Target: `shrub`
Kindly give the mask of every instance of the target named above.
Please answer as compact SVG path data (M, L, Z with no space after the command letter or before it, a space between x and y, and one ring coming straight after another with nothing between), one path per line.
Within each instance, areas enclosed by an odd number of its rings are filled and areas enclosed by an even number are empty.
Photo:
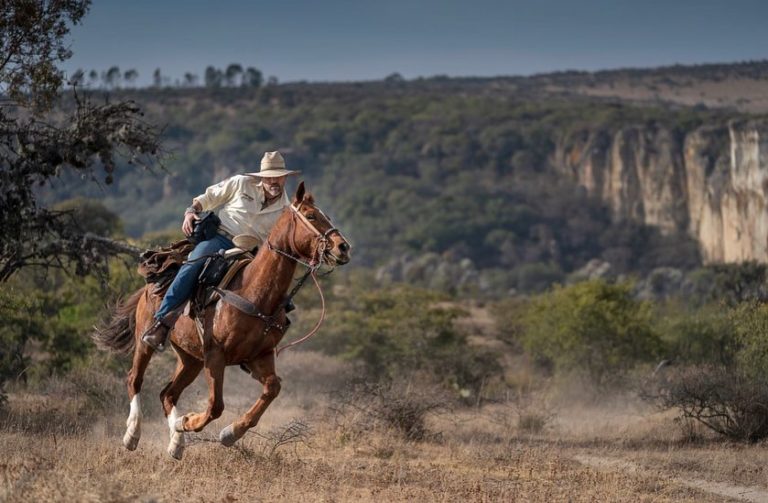
M499 367L493 354L467 344L467 338L456 325L456 320L466 313L446 302L446 297L430 291L401 286L383 290L347 292L344 298L345 306L339 306L333 318L329 319L322 337L314 340L314 345L325 351L362 364L367 374L374 380L417 372L455 388L477 391L487 376L499 372Z
M677 363L690 364L704 364L727 365L732 364L736 348L735 341L735 329L732 313L719 306L710 305L689 312L683 308L676 306L672 307L671 313L660 313L656 327L666 347L666 354Z
M704 344L698 347L705 349L698 356L700 361L706 361L707 354L716 363L659 371L645 385L643 395L663 408L675 408L679 410L684 424L689 420L697 421L714 431L731 439L754 442L768 437L768 342L765 335L768 330L768 306L752 303L744 303L719 316L713 314L708 324L692 320L682 323L683 327L696 327L689 332L684 331L677 340L684 341L693 340L696 333L703 335ZM711 347L713 342L717 343L713 352Z
M427 386L417 387L405 379L399 378L392 380L385 380L375 383L363 381L354 382L336 398L336 421L346 434L356 436L382 428L394 430L407 440L425 440L429 435L426 423L427 417L446 408L447 399L438 387Z
M661 340L650 324L652 315L649 303L635 300L632 295L633 285L629 283L611 284L601 280L594 280L563 287L558 285L551 291L534 298L526 312L523 321L522 345L535 358L552 363L556 371L585 371L594 383L601 386L618 382L639 362L653 361L661 350Z
M684 420L694 420L722 435L735 440L754 442L768 437L768 379L765 375L757 377L724 367L702 366L672 371L643 392L644 397L654 401L663 408L677 408Z

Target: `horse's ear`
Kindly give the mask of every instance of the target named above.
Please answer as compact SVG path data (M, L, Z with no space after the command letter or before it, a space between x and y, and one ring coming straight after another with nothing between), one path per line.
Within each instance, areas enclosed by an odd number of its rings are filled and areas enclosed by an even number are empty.
M304 181L301 181L298 186L296 192L294 200L294 205L297 205L303 201L305 194L305 188Z

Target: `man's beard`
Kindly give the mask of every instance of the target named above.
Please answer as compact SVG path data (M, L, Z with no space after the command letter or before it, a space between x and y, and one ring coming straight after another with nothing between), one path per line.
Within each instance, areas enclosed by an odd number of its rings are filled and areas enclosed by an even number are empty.
M273 186L268 185L264 185L264 189L266 193L267 198L271 199L274 198L279 197L282 193L282 189L279 185Z

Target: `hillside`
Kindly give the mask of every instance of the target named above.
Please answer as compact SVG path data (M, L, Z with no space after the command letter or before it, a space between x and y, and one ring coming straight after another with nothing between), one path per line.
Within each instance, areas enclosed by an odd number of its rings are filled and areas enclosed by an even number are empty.
M734 254L712 252L706 244L731 234L703 231L709 224L691 216L688 185L680 181L680 158L690 136L709 130L708 139L693 156L712 158L701 185L710 191L728 186L728 170L709 167L728 165L731 121L747 119L733 94L717 108L675 106L677 94L660 89L652 102L622 92L620 82L629 81L640 90L663 78L695 90L712 82L759 81L768 65L756 63L594 73L569 72L524 78L460 79L437 78L408 81L392 78L377 82L320 84L298 83L252 89L150 89L119 92L145 106L149 120L165 125L165 146L171 153L164 172L146 173L121 166L111 187L84 186L80 180L63 179L45 195L59 200L78 195L100 198L123 219L127 233L135 237L154 231L177 227L181 210L206 186L232 174L256 170L263 151L281 148L293 169L300 169L321 204L338 222L356 246L356 264L368 266L405 260L406 268L426 254L480 276L481 289L496 286L530 289L560 279L596 258L610 262L616 272L646 272L657 266L694 267L702 261L762 258L753 253L762 234L756 234ZM586 163L577 154L587 148L606 160L603 170L622 183L598 186L585 175ZM747 211L749 222L761 216L758 205L751 209L721 214L720 227ZM647 176L638 178L635 167L618 167L622 147ZM635 131L636 138L657 137L658 141L623 141L624 131ZM653 210L656 201L673 201L672 209ZM618 98L591 97L611 87ZM763 190L759 185L744 188L749 193Z

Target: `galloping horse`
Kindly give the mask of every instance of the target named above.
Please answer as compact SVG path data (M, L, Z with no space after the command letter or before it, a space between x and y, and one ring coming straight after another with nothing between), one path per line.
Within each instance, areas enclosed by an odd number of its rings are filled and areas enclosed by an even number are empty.
M222 301L205 309L202 319L202 337L194 320L185 315L179 319L170 335L170 340L177 356L177 365L171 381L163 388L160 397L170 432L169 455L181 460L184 448L184 431L199 431L222 414L224 407L222 392L225 366L244 365L263 386L262 395L246 413L220 432L219 441L226 446L231 446L258 422L268 406L278 395L281 385L275 370L276 347L283 335L287 320L283 304L298 263L342 265L349 261L350 244L315 205L312 195L306 192L303 182L299 185L292 204L286 207L255 257L230 284L228 289L249 302L253 311L250 315ZM153 322L153 315L162 300L148 285L137 291L118 307L109 325L94 334L94 338L100 346L123 352L133 352L133 363L127 379L130 410L123 442L128 450L136 449L140 437L142 417L140 395L144 374L154 350L140 342L140 336ZM183 390L193 382L201 370L205 370L209 391L208 408L203 412L177 416L176 404Z

